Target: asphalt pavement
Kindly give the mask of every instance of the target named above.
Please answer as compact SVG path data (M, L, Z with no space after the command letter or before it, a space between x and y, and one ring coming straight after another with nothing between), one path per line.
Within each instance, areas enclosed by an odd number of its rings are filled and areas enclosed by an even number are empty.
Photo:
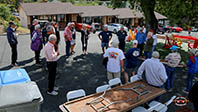
M44 98L44 102L41 106L41 112L60 112L59 105L63 104L66 100L66 93L71 90L82 89L86 90L86 95L89 95L95 93L96 88L101 85L107 84L106 71L102 63L102 51L100 45L100 41L97 36L98 33L90 35L90 38L88 44L88 55L84 56L82 54L80 38L80 33L77 33L77 41L75 49L76 53L68 58L66 58L65 53L65 43L63 37L63 32L61 32L61 41L59 47L60 55L58 61L58 65L57 69L59 78L56 81L56 85L60 88L58 96L53 96L47 95L47 85L48 79L47 81L48 72L46 71L46 67L44 59L44 53L42 49L41 55L41 59L43 63L43 67L39 67L35 66L34 55L30 48L30 39L29 35L20 35L18 38L19 43L18 46L18 58L19 66L13 68L10 66L11 60L10 55L11 57L11 50L7 41L6 36L0 36L0 70L7 70L11 69L24 68L28 73L31 78L31 80L37 82L37 83ZM166 102L174 95L182 96L186 97L187 95L182 92L186 85L187 71L182 68L178 68L175 75L174 86L173 92L167 93L162 96L161 102ZM179 107L172 103L169 107L168 112L175 112ZM190 103L186 106L192 109L192 104ZM113 38L116 38L115 34Z

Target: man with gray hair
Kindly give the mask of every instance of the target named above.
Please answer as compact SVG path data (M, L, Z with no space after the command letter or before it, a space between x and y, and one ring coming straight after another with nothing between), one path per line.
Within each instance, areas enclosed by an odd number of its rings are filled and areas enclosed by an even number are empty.
M68 24L64 31L64 35L66 46L66 56L70 56L70 50L72 38L72 33L71 29L75 24L72 22L68 23Z
M45 49L45 55L47 63L48 73L49 71L48 80L48 89L47 93L50 95L58 95L58 91L57 93L58 88L53 86L55 85L56 74L57 60L57 58L59 54L59 53L57 50L56 52L54 46L56 43L56 35L52 34L49 36L49 40L48 42L45 46L44 51Z
M34 33L35 27L38 23L38 21L39 20L35 19L32 21L32 25L30 27L30 36L32 40L33 34L32 35L33 31Z
M124 53L125 51L125 41L127 36L127 32L124 30L124 26L121 26L120 30L117 32L117 36L119 41L119 49L121 49Z
M117 40L113 40L112 45L112 47L107 49L105 52L104 57L105 58L109 57L108 58L107 67L107 76L108 80L110 80L116 78L120 78L121 71L122 72L124 72L124 61L123 61L125 58L123 51L118 48L119 44L119 41Z
M110 41L112 37L112 34L109 30L108 32L108 27L106 26L104 26L104 30L98 34L98 36L101 41L101 45L103 53L104 55L105 49L105 48L108 49L109 45L109 41Z
M145 57L146 59L151 58L153 45L154 39L152 37L153 33L152 32L148 32L147 37L146 43L144 47L144 51Z
M168 77L167 78L166 70L163 64L160 62L159 57L160 57L159 52L155 51L152 54L152 58L150 59L146 59L141 65L138 70L137 76L138 74L139 79L142 79L142 75L145 70L145 75L146 81L149 85L157 87L162 88ZM155 99L158 100L159 100L159 98Z

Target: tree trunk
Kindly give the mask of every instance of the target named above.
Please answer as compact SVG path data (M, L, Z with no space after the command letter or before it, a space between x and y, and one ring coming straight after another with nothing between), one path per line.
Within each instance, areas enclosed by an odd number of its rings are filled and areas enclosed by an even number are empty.
M140 5L144 13L145 18L146 22L146 28L147 32L151 30L149 29L153 29L155 33L156 31L158 26L158 22L155 16L154 11L155 6L156 2L155 0L141 0Z

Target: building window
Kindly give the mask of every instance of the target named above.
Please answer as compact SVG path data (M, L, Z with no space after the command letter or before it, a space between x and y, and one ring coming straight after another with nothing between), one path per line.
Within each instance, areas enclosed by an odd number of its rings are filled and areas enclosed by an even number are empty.
M48 20L48 17L46 16L40 16L39 19L42 20Z
M48 16L48 21L52 22L50 21L52 21L52 17L50 16Z

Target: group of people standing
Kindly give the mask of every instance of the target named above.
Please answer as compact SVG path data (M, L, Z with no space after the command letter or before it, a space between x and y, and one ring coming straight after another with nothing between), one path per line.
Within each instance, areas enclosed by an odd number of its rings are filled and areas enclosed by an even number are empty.
M173 45L170 49L170 53L166 56L164 60L167 64L164 65L160 60L160 55L158 51L155 51L156 46L157 42L157 36L155 35L153 30L149 31L146 37L146 34L142 31L144 30L140 28L136 36L135 40L132 41L132 48L130 48L125 54L124 50L120 46L120 40L119 38L112 41L112 46L107 49L104 54L104 58L108 58L107 65L107 76L108 80L110 80L114 78L119 78L121 77L121 73L124 72L125 82L128 83L129 81L129 77L134 76L136 71L139 79L144 79L149 85L154 86L160 88L165 88L168 92L172 92L173 88L174 77L176 70L181 61L181 56L179 52L178 53L179 47ZM183 90L183 92L188 94L189 92L190 97L196 98L191 94L195 94L195 89L192 90L191 88L197 88L197 84L194 85L196 87L193 87L193 83L194 76L198 71L198 63L197 61L198 51L194 49L190 49L189 54L190 55L188 63L184 66L188 67L188 76L186 82L186 89ZM138 69L137 68L139 60L138 57L143 56L143 51L145 56L144 56L146 60L142 63ZM194 103L195 101L194 106L197 110L198 104L197 106L198 102L193 99ZM102 33L98 35L101 40L100 35L105 35ZM160 100L160 96L155 99L156 100ZM145 77L142 76L144 71L145 73ZM102 43L102 47L107 44ZM193 91L193 93L190 92L191 91Z
M164 60L167 61L167 65L164 66L159 60L160 54L155 49L157 42L157 37L153 30L149 31L146 35L142 28L138 28L138 31L135 38L132 42L132 48L125 52L125 45L127 33L122 26L117 33L117 39L112 40L111 46L109 46L110 41L112 38L112 34L107 27L104 27L104 30L99 33L98 36L101 41L101 45L103 53L103 57L107 59L107 77L109 81L114 78L121 77L121 72L124 72L125 82L128 83L130 76L138 75L139 79L143 79L142 75L145 71L145 79L148 84L160 88L164 87L168 92L172 92L175 71L181 60L181 56L178 51L179 47L173 45L170 49L171 52L166 56ZM53 22L51 23L46 23L43 28L38 24L38 20L34 20L32 25L30 29L31 34L31 48L35 54L36 66L41 64L39 57L44 44L44 49L47 66L49 74L48 79L48 89L47 93L51 95L58 95L58 89L55 85L56 73L57 62L57 58L59 55L59 49L58 45L60 41L60 35L59 31L58 24ZM193 81L194 75L198 70L198 58L197 60L198 52L194 48L189 51L190 56L187 64L188 70L187 86L184 92L194 94L190 92L193 85ZM71 54L75 53L74 49L76 42L76 37L75 24L71 22L67 26L64 31L64 37L66 45L66 56L70 56ZM11 65L15 66L17 62L17 46L18 42L16 32L16 25L11 21L7 30L7 35L8 41L12 50L12 60ZM87 49L90 31L85 27L87 26L82 26L81 34L81 38L83 55L87 55ZM138 62L139 62L138 57L143 56L143 51L146 59L140 66L137 71ZM197 104L196 102L195 107L198 107Z
M43 47L44 46L45 57L47 66L47 69L49 73L48 80L48 89L47 93L51 95L56 95L58 94L57 89L58 91L58 88L54 86L56 77L57 58L59 54L60 32L59 31L58 23L53 22L49 23L45 23L43 27L41 27L38 20L34 19L30 28L31 45L30 46L31 50L34 51L35 57L35 65L38 66L42 66L40 59L40 54ZM66 45L66 56L70 56L71 54L75 53L74 49L76 42L76 34L75 25L73 22L69 22L71 23L68 23L64 31L64 37ZM7 30L7 38L12 50L12 59L11 66L16 66L17 62L17 46L18 42L17 40L17 36L15 32L16 30L16 26L14 22L10 22L8 27ZM88 54L87 53L87 48L89 36L90 32L84 25L81 31L81 35L82 49L84 55Z

